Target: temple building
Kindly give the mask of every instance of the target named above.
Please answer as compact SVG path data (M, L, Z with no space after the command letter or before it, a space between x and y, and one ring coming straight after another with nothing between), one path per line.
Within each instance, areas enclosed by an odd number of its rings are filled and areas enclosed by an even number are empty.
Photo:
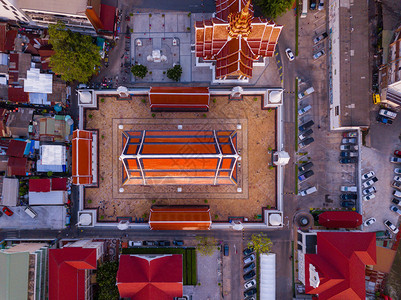
M258 17L254 17L252 4L250 0L216 0L216 16L210 20L198 21L195 24L195 54L197 58L203 62L215 62L212 67L215 78L221 80L234 79L241 80L251 78L254 62L260 62L264 63L264 58L273 56L279 36L283 27L277 25L272 21Z

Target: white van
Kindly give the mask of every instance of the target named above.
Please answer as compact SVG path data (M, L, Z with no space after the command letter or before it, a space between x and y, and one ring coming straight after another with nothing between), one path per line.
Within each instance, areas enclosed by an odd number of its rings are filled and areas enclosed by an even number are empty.
M314 91L314 89L315 88L311 87L307 89L303 92L298 93L298 100L300 100L305 97L313 93Z
M341 186L340 190L343 192L357 192L357 187L355 186Z
M301 196L305 196L313 193L317 191L317 189L314 185L313 187L310 187L306 189L300 191L299 194Z
M303 0L302 8L302 12L300 16L300 18L305 18L307 15L308 4L308 0Z
M29 206L26 206L25 210L24 208L24 212L32 218L36 218L37 217L37 213Z

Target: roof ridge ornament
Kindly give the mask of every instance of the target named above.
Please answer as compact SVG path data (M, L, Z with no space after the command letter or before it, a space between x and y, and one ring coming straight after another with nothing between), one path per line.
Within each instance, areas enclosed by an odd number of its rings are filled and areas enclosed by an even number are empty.
M253 17L253 13L249 9L252 0L248 0L248 1L245 6L241 9L241 11L236 13L232 13L228 16L229 28L229 33L228 33L231 38L236 38L240 35L243 37L247 37L250 33L252 28L251 24Z

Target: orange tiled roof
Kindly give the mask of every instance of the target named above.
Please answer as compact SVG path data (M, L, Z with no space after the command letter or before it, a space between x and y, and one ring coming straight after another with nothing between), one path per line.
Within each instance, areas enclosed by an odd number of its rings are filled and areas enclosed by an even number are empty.
M246 0L217 0L216 5L216 17L210 20L198 21L195 24L195 52L197 57L201 57L205 60L216 60L216 78L223 78L226 76L239 76L252 77L253 61L257 60L261 57L272 57L282 28L271 21L260 18L254 18L252 4ZM249 11L246 9L249 4Z
M237 179L236 168L238 157L236 149L236 131L217 131L213 130L197 131L188 131L184 130L174 131L153 130L147 131L129 131L123 132L123 151L120 157L123 165L123 184L156 185L201 184L215 185L220 184L236 184Z
M184 208L168 207L159 208L152 207L150 211L149 221L149 225L152 230L209 230L212 222L211 223L210 209L207 207L200 208L188 207Z
M152 109L175 108L189 108L187 109L196 108L200 108L208 111L209 105L209 100L210 96L208 87L151 87L149 92L150 108Z
M78 185L87 184L92 184L93 179L92 174L92 132L88 131L80 130L76 130L73 132L72 149L72 173L73 183Z

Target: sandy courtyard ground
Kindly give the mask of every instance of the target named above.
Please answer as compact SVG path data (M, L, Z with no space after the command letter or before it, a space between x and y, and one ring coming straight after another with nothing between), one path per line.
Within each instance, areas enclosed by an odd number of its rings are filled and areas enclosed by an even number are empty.
M98 221L116 221L118 217L144 218L146 221L151 205L209 205L213 221L227 221L229 217L244 217L252 221L257 221L263 207L276 207L276 170L268 168L272 158L268 152L268 148L276 149L276 110L261 110L261 97L246 96L242 101L235 100L231 101L226 97L212 97L210 103L210 111L206 113L151 113L147 97L135 97L131 100L118 100L114 97L103 96L98 98L98 110L86 109L86 129L97 129L99 133L99 147L98 151L99 161L99 188L85 188L85 209L98 209ZM190 130L227 128L236 124L242 125L238 147L242 158L238 186L201 186L183 187L183 193L177 194L175 186L165 186L163 190L148 186L135 187L129 187L125 193L118 193L121 186L121 163L119 159L122 147L121 138L121 131L117 129L118 124L124 124L124 127L141 129L146 128L147 124L169 128L178 124L186 126L191 126ZM236 191L239 186L242 192Z

